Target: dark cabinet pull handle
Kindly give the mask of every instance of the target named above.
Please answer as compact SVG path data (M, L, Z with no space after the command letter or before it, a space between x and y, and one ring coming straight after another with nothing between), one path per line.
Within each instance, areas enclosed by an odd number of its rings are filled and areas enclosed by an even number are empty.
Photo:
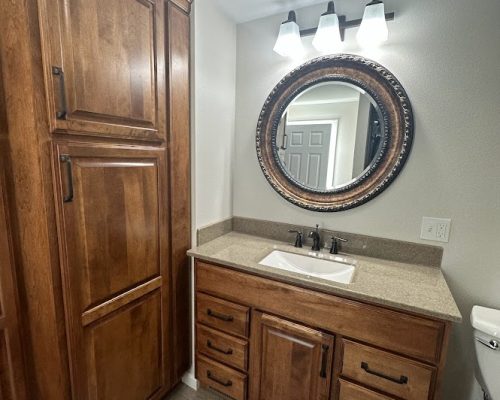
M401 385L409 383L408 382L408 377L401 375L400 378L395 378L376 371L370 370L368 363L364 362L361 363L361 368L366 372L370 374L390 381Z
M68 195L63 198L64 203L69 203L73 201L74 197L73 175L72 168L72 161L69 155L61 155L60 158L60 162L65 163L67 168L68 186Z
M224 350L217 347L213 345L211 341L209 340L207 340L207 347L211 349L226 355L231 355L233 354L233 350L229 348L228 350Z
M62 120L66 119L67 115L67 106L66 97L65 80L64 73L62 68L53 66L52 69L52 74L59 78L60 100L61 109L58 111L56 111L56 118Z
M327 345L322 345L322 357L321 366L320 377L323 378L327 378L327 366L328 356L329 346Z
M229 387L233 384L231 380L223 381L214 376L210 371L207 371L207 378L225 387Z
M232 322L234 319L234 317L226 315L213 311L210 309L207 310L207 315L214 318L219 319L226 322Z

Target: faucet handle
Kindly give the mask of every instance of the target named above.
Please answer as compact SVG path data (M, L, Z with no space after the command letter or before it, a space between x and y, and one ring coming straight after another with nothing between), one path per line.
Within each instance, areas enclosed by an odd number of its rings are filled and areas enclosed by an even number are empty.
M296 234L296 238L294 246L297 248L301 248L303 247L302 238L303 234L301 231L297 230L288 230L289 233L294 233Z
M333 236L332 239L332 243L330 251L331 254L338 254L339 246L339 242L348 242L348 240L340 237Z

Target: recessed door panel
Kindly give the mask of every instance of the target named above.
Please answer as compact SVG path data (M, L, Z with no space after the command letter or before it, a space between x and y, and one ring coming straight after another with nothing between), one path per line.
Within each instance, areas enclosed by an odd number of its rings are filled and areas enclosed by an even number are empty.
M79 243L85 244L74 249L79 253L82 305L84 309L97 302L102 301L130 287L159 275L159 242L158 167L157 160L135 160L124 158L83 158L73 157L72 163L73 175L74 197L72 206L75 210L74 228Z
M150 397L162 387L162 377L163 371L161 353L162 342L160 320L161 322L161 293L157 291L139 302L85 329L85 335L86 355L89 373L88 388L88 398L106 400L110 399L131 400L146 399Z
M82 134L86 133L98 136L128 137L140 139L163 140L165 120L164 104L163 13L162 1L136 0L42 0L41 4L48 11L42 15L42 34L46 39L45 64L48 86L50 118L53 131Z

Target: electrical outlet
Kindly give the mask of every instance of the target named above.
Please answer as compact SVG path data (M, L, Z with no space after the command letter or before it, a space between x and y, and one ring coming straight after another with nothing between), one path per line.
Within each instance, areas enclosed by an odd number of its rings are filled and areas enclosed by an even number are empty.
M433 218L423 217L421 231L421 238L425 240L449 243L449 239L451 223L451 219Z

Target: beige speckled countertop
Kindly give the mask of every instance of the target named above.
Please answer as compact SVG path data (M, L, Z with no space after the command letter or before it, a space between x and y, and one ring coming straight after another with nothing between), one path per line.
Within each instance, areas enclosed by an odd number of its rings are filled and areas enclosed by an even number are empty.
M189 256L267 277L348 298L360 300L449 321L460 322L462 317L444 278L441 269L437 268L395 262L347 254L342 255L356 261L356 270L351 284L342 284L279 269L263 266L258 263L274 250L307 255L311 253L309 248L297 249L291 245L285 243L243 234L232 232L189 251ZM323 256L330 257L328 251L322 250Z

